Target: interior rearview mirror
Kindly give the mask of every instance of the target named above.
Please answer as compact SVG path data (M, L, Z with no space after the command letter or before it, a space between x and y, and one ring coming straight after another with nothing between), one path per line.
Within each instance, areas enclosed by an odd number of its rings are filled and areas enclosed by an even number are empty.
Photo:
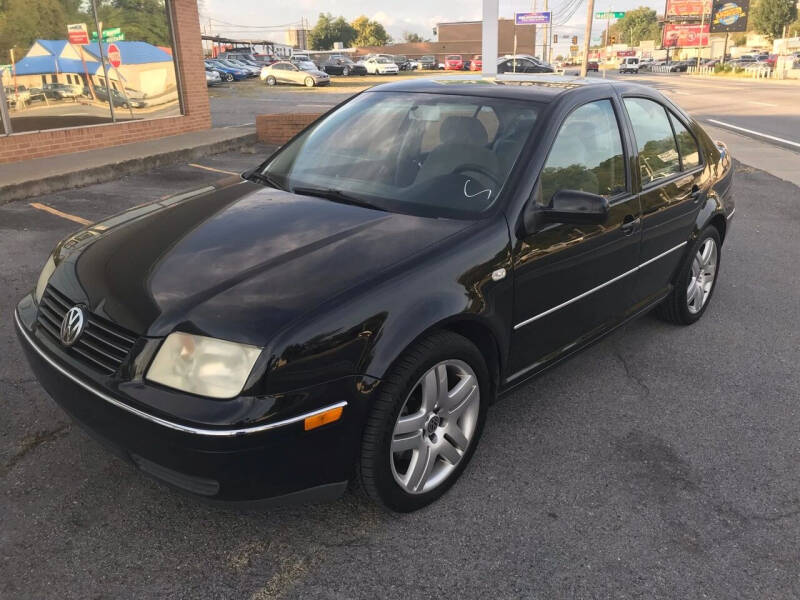
M602 196L587 192L575 190L559 190L553 196L549 205L543 206L531 200L526 208L524 219L526 233L533 233L543 225L549 223L582 224L601 224L606 220L609 210L608 200Z

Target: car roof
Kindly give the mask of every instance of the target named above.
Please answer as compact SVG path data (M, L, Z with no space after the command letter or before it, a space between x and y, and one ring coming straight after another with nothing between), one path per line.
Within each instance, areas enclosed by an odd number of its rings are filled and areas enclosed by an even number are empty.
M479 75L437 76L402 80L373 87L371 91L387 91L433 93L447 95L458 95L509 98L548 103L561 96L578 89L589 87L612 87L624 92L649 89L639 84L610 80L542 74L506 74L495 77L483 77Z

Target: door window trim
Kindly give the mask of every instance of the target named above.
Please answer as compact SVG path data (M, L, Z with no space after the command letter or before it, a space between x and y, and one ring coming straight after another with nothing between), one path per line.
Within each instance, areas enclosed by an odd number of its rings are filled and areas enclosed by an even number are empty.
M622 150L625 179L624 189L612 196L607 197L609 205L613 205L628 197L634 195L632 181L632 174L630 171L630 154L621 120L621 116L619 111L625 107L618 108L612 96L608 96L589 100L571 108L561 121L551 144L543 161L542 166L537 178L531 198L536 202L536 196L541 194L541 177L542 173L546 167L551 153L561 131L564 125L574 112L587 105L593 103L607 101L611 104L617 126L617 130Z
M688 175L692 175L706 168L705 158L695 136L690 127L672 110L659 100L645 95L627 93L620 96L622 108L625 112L635 147L636 164L639 165L639 151L635 128L625 105L625 99L632 98L648 100L662 107L666 112L667 119L670 125L676 150L679 157L679 164L680 170L676 173L672 174L667 177L652 181L646 184L642 182L641 174L638 175L640 193L651 191ZM683 158L678 143L673 124L669 114L673 114L692 136L698 148L698 153L700 156L700 164L689 170L683 170Z

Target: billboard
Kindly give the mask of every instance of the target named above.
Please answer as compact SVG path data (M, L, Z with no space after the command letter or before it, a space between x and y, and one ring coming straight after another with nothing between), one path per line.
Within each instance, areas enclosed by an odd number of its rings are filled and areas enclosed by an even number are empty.
M551 11L541 11L539 12L533 12L515 13L515 24L518 25L545 24L549 24L551 20Z
M665 23L663 35L663 47L675 48L705 46L709 45L709 24L689 24Z
M667 0L665 12L665 16L669 20L676 18L700 18L701 14L710 14L712 4L711 0Z
M710 31L713 33L728 32L742 32L747 30L747 25L749 9L749 0L737 0L733 1L725 0L715 0L712 10Z

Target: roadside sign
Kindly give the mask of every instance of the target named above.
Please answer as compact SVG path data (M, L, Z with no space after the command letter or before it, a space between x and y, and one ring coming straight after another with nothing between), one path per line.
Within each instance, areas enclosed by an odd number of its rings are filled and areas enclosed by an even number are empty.
M125 38L124 34L121 29L118 27L116 28L104 29L102 32L103 41L108 42L119 41L123 41ZM92 35L92 40L97 40L97 32L93 30Z
M579 50L579 46L577 45L572 45L571 44L570 49L571 54L577 54L577 53Z
M518 25L545 24L549 24L551 21L551 11L540 11L538 12L531 12L515 13L515 24Z
M68 40L70 44L79 45L86 45L89 43L89 39L87 27L85 23L80 23L76 24L67 24Z
M620 50L616 52L617 57L635 57L636 55L636 50L628 49L630 50Z
M626 13L623 11L610 11L606 12L595 12L595 19L601 20L610 19L620 19L624 17Z
M110 63L112 67L117 68L121 65L122 61L120 51L117 45L113 43L108 45L107 52L107 56Z

